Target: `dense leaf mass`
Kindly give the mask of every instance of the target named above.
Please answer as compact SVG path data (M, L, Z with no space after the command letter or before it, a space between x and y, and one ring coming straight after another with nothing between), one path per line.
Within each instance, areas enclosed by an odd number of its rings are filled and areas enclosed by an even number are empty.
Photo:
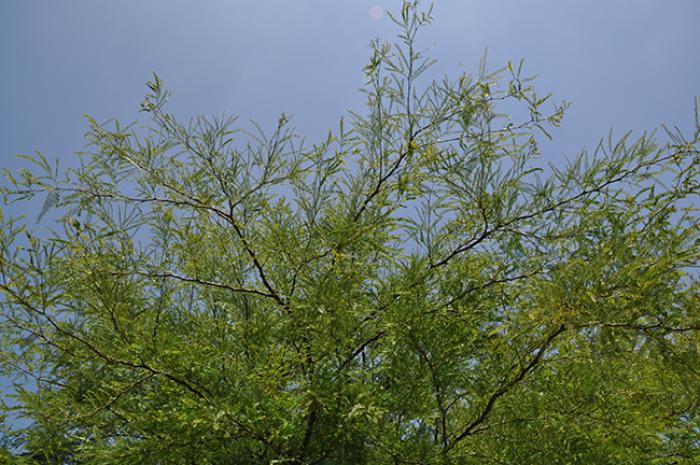
M6 460L24 464L690 464L700 462L700 304L696 271L700 247L695 203L699 192L700 121L690 137L676 130L603 140L594 151L549 166L538 161L538 143L561 119L567 104L552 105L522 73L522 64L429 82L424 73L433 62L416 47L416 33L430 21L430 13L408 2L393 18L400 31L396 45L376 41L365 74L366 112L352 113L324 141L306 146L283 114L272 131L239 129L234 119L199 117L183 123L164 109L168 94L156 76L141 107L149 122L128 126L89 120L88 147L77 169L54 168L40 153L27 158L37 167L8 175L2 191L6 203L39 197L41 222L57 226L32 233L23 219L3 216L0 237L0 363L17 385L4 407Z

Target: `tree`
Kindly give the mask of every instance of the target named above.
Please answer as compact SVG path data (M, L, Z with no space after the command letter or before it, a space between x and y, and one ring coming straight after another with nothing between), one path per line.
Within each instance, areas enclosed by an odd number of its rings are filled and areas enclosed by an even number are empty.
M38 168L7 175L5 203L43 197L42 215L54 211L58 227L46 235L30 231L27 220L9 217L1 219L2 359L6 374L18 380L15 411L31 422L6 434L27 463L76 464L557 464L691 464L699 459L700 304L696 269L700 248L697 214L700 120L690 138L675 130L607 140L563 167L538 163L538 141L561 121L566 103L545 111L549 96L540 96L520 65L425 83L420 79L433 61L416 48L416 33L432 19L414 3L406 3L394 19L400 30L396 46L376 41L366 74L367 113L353 114L323 141L305 148L283 114L273 132L237 130L234 119L198 117L185 124L164 110L168 93L156 76L141 107L151 122L146 126L91 122L79 169L54 169L40 153L28 158Z

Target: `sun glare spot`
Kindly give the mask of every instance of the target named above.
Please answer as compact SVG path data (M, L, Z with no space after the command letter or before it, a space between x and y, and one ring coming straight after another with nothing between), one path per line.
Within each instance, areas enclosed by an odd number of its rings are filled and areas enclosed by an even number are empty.
M384 10L382 6L378 5L374 4L376 5L371 6L369 10L369 14L370 18L374 21L377 21L381 19L384 13Z

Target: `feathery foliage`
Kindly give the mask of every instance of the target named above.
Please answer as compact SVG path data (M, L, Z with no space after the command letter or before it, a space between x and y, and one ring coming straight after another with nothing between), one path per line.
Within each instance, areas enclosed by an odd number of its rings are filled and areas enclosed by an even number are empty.
M149 123L128 126L91 120L80 168L64 170L51 166L40 153L30 158L37 168L10 174L2 192L7 203L38 197L44 201L39 217L58 217L51 233L37 234L22 218L0 217L0 359L5 375L17 380L16 398L3 408L8 417L23 416L30 422L6 421L6 458L22 464L691 464L700 461L700 304L696 269L700 250L697 212L700 123L689 137L676 130L609 139L566 165L548 166L538 161L538 141L560 122L567 104L553 105L522 72L522 64L430 82L423 75L433 62L416 44L416 34L431 21L430 12L409 1L393 18L400 31L396 45L376 41L365 74L366 112L350 114L324 141L305 147L283 114L273 131L239 129L235 119L198 117L184 124L166 111L167 90L156 76L141 107Z

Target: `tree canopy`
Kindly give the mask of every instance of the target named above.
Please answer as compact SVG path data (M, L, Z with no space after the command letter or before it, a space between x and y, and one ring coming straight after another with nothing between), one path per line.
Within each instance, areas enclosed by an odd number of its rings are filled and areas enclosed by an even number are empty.
M366 111L350 114L322 141L307 145L283 114L273 130L238 126L235 118L197 117L183 123L165 109L169 93L156 75L140 108L148 118L129 126L89 119L88 146L76 168L59 169L38 152L27 158L35 167L9 173L1 191L6 203L41 198L40 221L53 227L33 231L33 220L0 215L0 367L17 385L4 407L6 459L25 464L683 464L700 461L700 303L696 270L700 247L696 202L699 191L700 121L696 116L692 135L667 127L653 133L608 138L564 164L539 161L540 142L560 123L567 106L539 93L520 63L450 79L427 80L432 60L417 46L416 34L431 21L430 12L409 1L392 17L400 31L396 44L373 41L371 61L365 68Z

